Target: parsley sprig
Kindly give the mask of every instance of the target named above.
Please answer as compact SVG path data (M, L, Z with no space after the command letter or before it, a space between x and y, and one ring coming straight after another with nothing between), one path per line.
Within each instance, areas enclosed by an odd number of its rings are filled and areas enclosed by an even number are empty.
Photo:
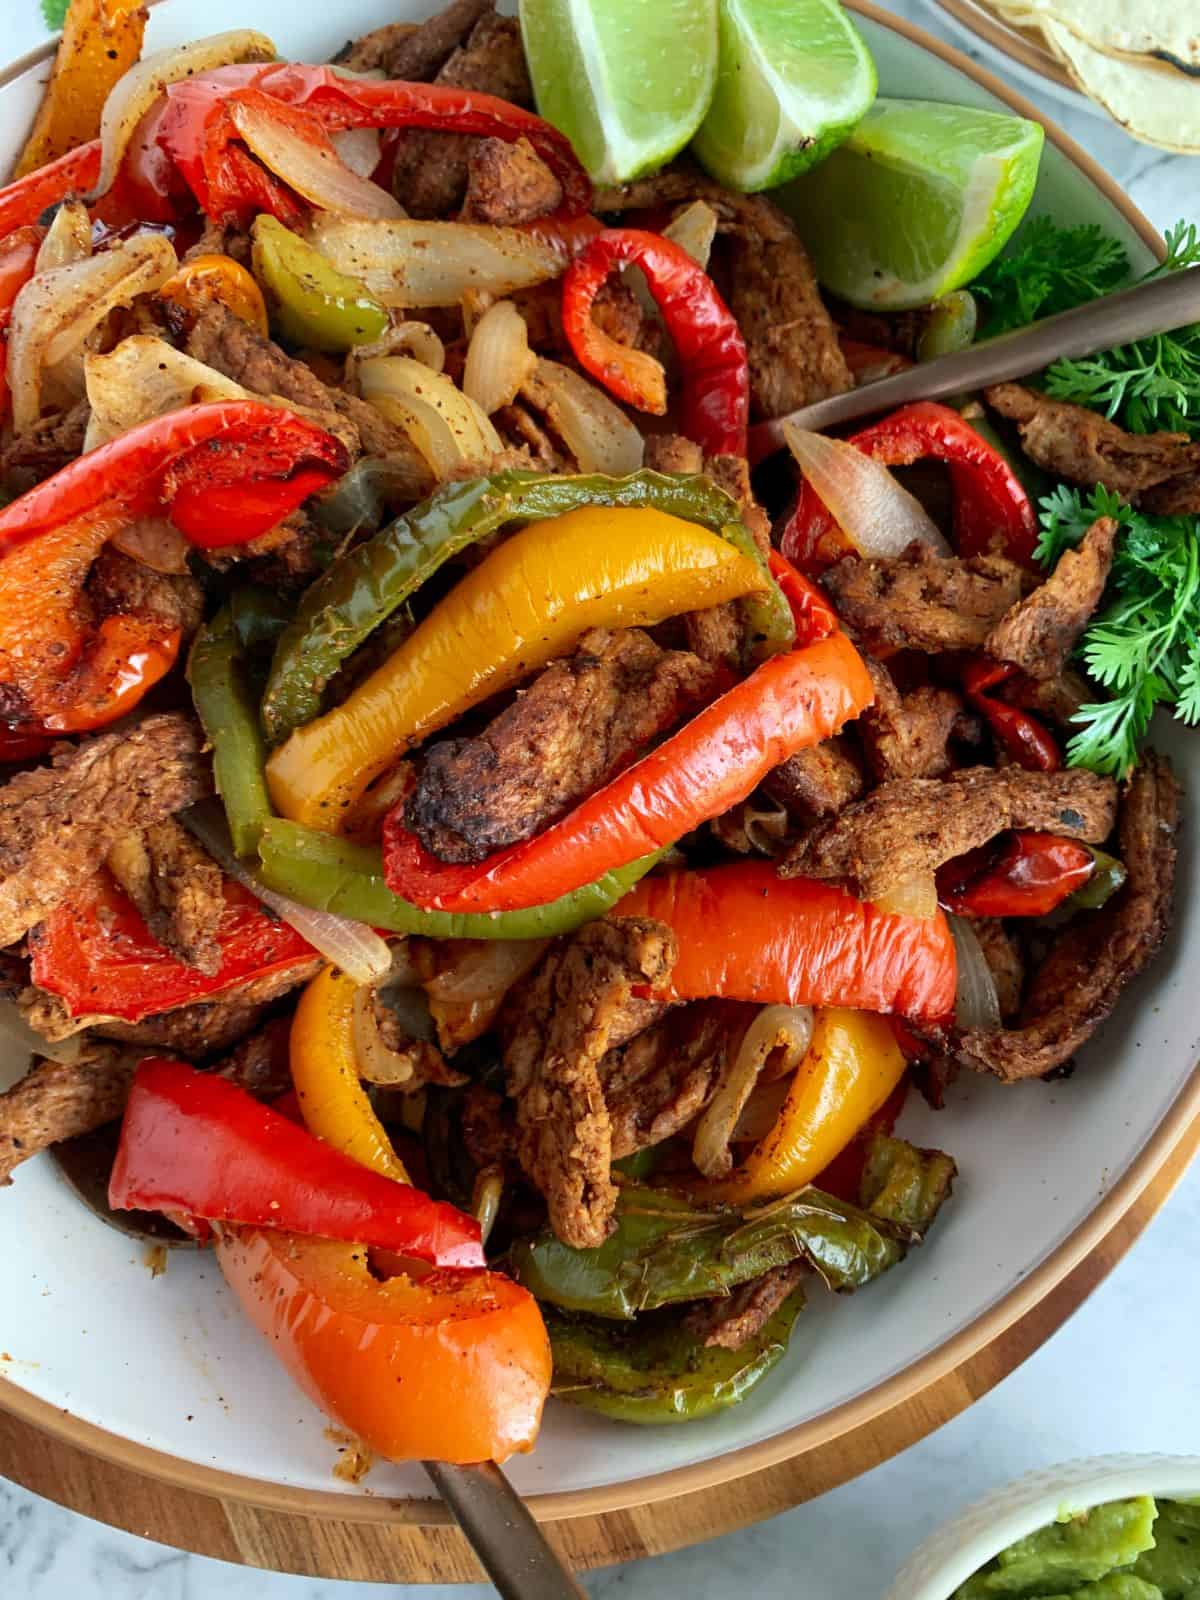
M1110 699L1082 706L1075 719L1081 728L1067 746L1070 763L1099 772L1123 776L1137 761L1137 747L1158 705L1173 705L1176 717L1188 724L1200 723L1200 539L1195 518L1150 516L1122 503L1116 495L1100 486L1088 492L1062 486L1040 502L1042 529L1036 556L1051 567L1065 550L1076 546L1097 516L1112 516L1122 525L1103 606L1081 640L1080 655L1090 677L1110 694Z
M1121 287L1129 277L1129 262L1124 248L1094 223L1063 228L1043 214L1026 222L1005 254L993 261L971 285L972 292L985 303L987 337L1022 326L1038 318L1068 310Z

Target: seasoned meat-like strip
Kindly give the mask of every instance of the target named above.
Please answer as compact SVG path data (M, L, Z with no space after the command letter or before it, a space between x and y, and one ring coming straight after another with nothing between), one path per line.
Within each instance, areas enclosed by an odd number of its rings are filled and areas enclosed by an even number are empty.
M1110 779L1077 769L1045 774L1012 767L999 769L976 767L956 772L946 780L920 779L889 781L829 820L815 824L798 842L780 869L782 877L803 876L844 881L858 898L872 901L1012 828L1029 828L1096 843L1108 838L1116 818L1116 784Z
M94 1031L103 1037L155 1047L200 1060L233 1046L258 1026L270 1005L313 977L322 965L320 956L292 967L255 979L212 1000L193 1003L131 1023L116 1019L103 1019L94 1023Z
M497 849L528 838L598 786L642 746L700 704L713 687L714 670L689 652L663 650L641 629L614 631L594 629L583 635L573 657L553 663L477 737L442 741L430 749L406 808L406 821L430 851L449 862L477 862Z
M972 919L971 926L977 938L996 986L1001 1018L1008 1022L1020 1009L1025 977L1025 963L1017 942L997 918Z
M702 1302L687 1315L687 1326L692 1333L703 1338L706 1347L716 1346L733 1351L740 1349L756 1336L802 1281L807 1269L802 1259L771 1269L760 1277L741 1285L728 1296Z
M861 794L864 786L863 774L847 742L839 736L834 736L811 748L798 752L772 771L763 781L763 789L783 806L794 821L806 824L835 814Z
M42 418L25 431L0 444L0 487L14 495L22 493L56 472L83 453L84 439L91 412L87 400L81 400L64 413L56 413Z
M212 977L221 966L221 951L215 932L224 909L223 872L189 833L171 818L141 831L127 834L113 844L107 859L108 868L142 915L154 937L187 964Z
M144 1052L90 1041L77 1061L67 1064L37 1057L26 1076L0 1096L0 1185L11 1183L11 1173L17 1166L55 1143L98 1128L118 1117L124 1109L136 1064Z
M131 729L100 735L56 756L52 765L20 773L0 789L0 948L16 941L65 898L78 881L99 866L115 841L127 832L154 824L211 793L211 777L197 726L181 714L152 715Z
M853 387L853 380L842 354L833 322L820 296L816 278L805 247L784 213L763 195L736 195L682 162L655 175L615 189L597 191L594 204L598 212L651 208L702 198L717 212L726 258L728 303L745 340L749 367L752 411L764 419L778 416Z
M669 474L686 475L698 474L704 470L704 459L702 449L690 439L679 434L653 434L646 437L644 463L647 469Z
M981 649L991 628L1035 583L1023 568L1001 557L943 558L932 554L925 546L914 545L900 557L865 560L855 555L846 556L827 571L821 579L847 629L873 653L909 648L932 654Z
M1056 400L1015 383L1004 383L985 390L986 401L999 413L1017 423L1023 450L1034 462L1056 476L1084 485L1102 484L1126 499L1135 499L1145 490L1200 468L1200 447L1182 433L1131 434L1089 408Z
M496 412L492 419L502 439L517 449L525 452L530 468L545 472L560 473L574 470L574 462L561 444L555 441L527 405L518 400Z
M1180 791L1166 758L1148 750L1122 791L1119 822L1119 850L1129 875L1123 889L1101 910L1079 916L1059 936L1046 959L1034 973L1016 1029L991 1032L975 1030L953 1036L951 1045L958 1060L1008 1081L1040 1076L1068 1061L1112 1011L1124 987L1147 965L1162 944L1170 921L1176 865Z
M217 1074L264 1101L276 1099L292 1088L289 1058L290 1017L282 1016L273 1019L237 1044L226 1059L216 1069Z
M886 667L868 657L867 663L875 690L875 703L861 714L856 725L871 772L877 780L941 777L952 767L948 743L953 734L970 732L974 728L960 696L952 690L926 685L902 695Z
M610 1231L617 1194L611 1176L611 1123L597 1069L621 1024L634 987L657 985L669 974L677 951L670 930L646 918L594 922L552 948L529 980L510 999L500 1023L509 1092L516 1102L522 1168L546 1198L552 1228L564 1243L583 1249L601 1244Z
M553 173L537 155L526 138L512 142L491 138L477 140L468 158L466 195L461 220L500 225L519 225L556 212L562 201L561 185Z
M612 1128L612 1158L616 1160L657 1143L679 1131L701 1111L713 1093L728 1059L736 1051L758 1007L714 1000L680 1007L623 1045L609 1051L598 1067Z
M477 142L457 134L415 128L400 135L393 175L393 191L410 215L420 218L446 217L460 206L467 186L468 164ZM528 108L533 98L518 24L515 18L498 17L489 9L477 22L465 44L457 48L437 73L436 83L490 93L513 104Z
M1189 516L1200 515L1200 467L1193 468L1141 493L1138 497L1138 502L1141 507L1152 514Z
M203 590L197 580L189 575L162 574L109 545L103 548L88 575L86 589L97 621L114 614L131 614L161 622L164 627L180 629L184 643L195 633L203 616Z
M1118 527L1114 519L1103 517L1093 523L1078 548L1064 552L1048 579L1006 613L988 635L984 649L997 660L1014 663L1033 678L1041 681L1061 675L1074 646L1102 596L1111 566Z
M458 46L464 41L480 18L492 9L492 0L453 0L444 10L418 24L402 22L387 24L347 44L334 59L336 63L357 72L382 70L388 78L414 82L430 80Z

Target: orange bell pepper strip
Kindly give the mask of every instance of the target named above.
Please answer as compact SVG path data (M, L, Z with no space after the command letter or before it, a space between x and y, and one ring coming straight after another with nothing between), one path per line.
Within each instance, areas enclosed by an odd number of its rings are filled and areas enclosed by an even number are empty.
M704 1198L738 1205L791 1193L810 1183L843 1151L863 1125L883 1107L904 1076L907 1064L887 1020L863 1011L834 1008L817 1011L811 1045L792 1079L774 1127L727 1178L696 1185L695 1193Z
M147 16L142 0L70 0L51 76L27 142L13 172L19 179L98 136L103 105L116 81L139 60Z
M715 532L654 509L585 507L526 527L496 548L441 600L383 665L362 682L338 708L296 730L267 762L267 780L274 805L285 818L333 832L366 788L409 747L568 650L588 628L648 626L679 614L766 590L763 570Z
M933 1021L947 1021L954 1010L957 970L953 939L943 913L926 918L882 911L830 883L800 878L780 879L772 862L738 862L702 870L658 874L646 877L612 909L611 916L649 917L670 926L676 936L680 953L661 998L675 1000L724 998L760 1004L779 1003L847 1007Z
M408 1173L397 1155L362 1086L354 1044L354 1006L359 984L327 964L304 990L292 1020L289 1043L291 1073L304 1122L313 1134L367 1168L407 1184Z
M426 850L405 825L402 801L388 814L383 831L384 876L389 889L423 908L447 911L513 911L550 901L671 843L746 799L762 779L796 751L821 743L873 702L874 692L867 668L846 635L838 631L810 646L771 657L647 755L629 767L542 834L501 851L477 865L446 865Z
M268 318L262 292L253 276L244 266L224 254L210 253L197 256L185 262L160 287L157 295L193 313L214 302L221 304L234 315L252 327L265 338L268 333Z
M371 1273L366 1249L331 1241L256 1229L222 1228L216 1244L217 1261L244 1312L311 1400L378 1455L391 1460L436 1459L455 1463L498 1462L534 1446L551 1377L550 1347L537 1303L528 1292L503 1275L488 1271L436 1271L418 1279L399 1275L380 1281Z

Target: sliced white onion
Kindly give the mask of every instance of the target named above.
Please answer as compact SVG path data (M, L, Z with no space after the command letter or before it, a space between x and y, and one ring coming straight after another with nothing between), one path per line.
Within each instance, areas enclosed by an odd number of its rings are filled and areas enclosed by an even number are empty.
M340 271L358 279L385 305L403 307L458 306L469 290L485 290L500 296L559 277L566 264L561 252L520 229L458 222L402 220L347 220L318 211L307 221L306 238Z
M702 199L689 204L663 231L663 236L680 246L702 268L707 270L712 244L719 224L716 212ZM628 266L622 277L636 297L644 313L658 321L662 319L643 272L637 266Z
M932 872L915 876L896 886L874 903L877 909L888 913L904 915L925 919L934 916L938 908L938 900L936 882Z
M139 295L156 289L179 266L174 248L162 233L142 233L100 254L34 275L15 298L10 326L7 370L12 399L12 421L15 432L26 431L40 416L43 372L78 351L94 328L117 306L128 305Z
M448 948L449 962L437 975L424 980L423 986L442 1048L450 1052L482 1036L493 1024L508 991L539 962L549 941L526 941L461 941Z
M955 1025L962 1029L998 1030L1002 1026L1001 1010L995 980L978 939L968 920L951 914L948 919L956 948L957 982L955 1009Z
M370 128L350 128L331 134L331 142L343 163L359 177L370 178L379 164L381 152L380 136L378 130Z
M40 246L35 264L35 273L40 273L90 257L92 253L91 220L86 207L79 200L67 200L59 206Z
M362 986L355 992L352 1004L352 1035L355 1056L360 1075L370 1083L391 1087L401 1087L412 1079L414 1058L411 1052L397 1053L383 1040L375 1010L375 992L373 986Z
M471 334L462 381L463 391L488 415L511 403L536 366L536 358L530 350L526 323L511 301L503 300L494 303L482 315Z
M255 873L234 855L223 815L217 802L203 802L181 814L180 818L229 877L240 883L299 932L326 959L358 984L376 984L391 969L391 956L386 942L365 924L306 907L264 886Z
M390 355L408 355L433 371L441 373L444 369L445 348L441 339L429 324L411 319L391 326L377 339L368 344L354 347L348 352L345 363L345 379L357 389L358 368L364 361Z
M89 451L143 422L194 403L201 394L206 398L230 400L249 398L249 392L214 369L193 358L152 334L131 334L106 355L88 355L84 362L85 385L91 412L84 448Z
M523 384L521 392L535 408L543 412L571 452L581 471L623 476L641 469L644 460L644 439L639 429L610 397L571 368L549 359L539 359L529 379Z
M9 1067L16 1064L6 1059L0 1074L0 1085L7 1087L27 1070L33 1055L39 1055L71 1066L78 1061L85 1046L85 1040L77 1033L56 1041L48 1040L27 1022L14 1002L10 1000L0 1000L0 1041L6 1057L11 1053L21 1064L20 1072L10 1073Z
M443 374L436 373L410 357L384 357L362 362L357 372L363 395L385 417L405 431L439 482L449 478L464 465L484 465L503 449L498 434L486 415Z
M710 825L713 832L723 845L741 854L759 854L769 857L776 855L788 834L790 821L787 811L782 805L768 801L764 804L749 800L714 819Z
M261 104L235 99L228 102L231 119L248 148L277 176L313 205L337 216L364 219L395 219L403 216L403 209L388 191L352 170L341 159L331 142L317 143L294 130L284 116Z
M121 161L139 122L169 84L230 64L274 60L278 53L269 37L252 29L236 29L154 52L131 67L114 85L105 102L100 122L101 162L97 185L87 198L94 201L109 190L115 180Z
M748 1027L731 1065L723 1073L715 1093L696 1125L692 1153L694 1165L707 1178L721 1178L732 1169L732 1156L729 1147L735 1128L768 1059L777 1049L781 1053L771 1077L781 1077L797 1068L811 1044L814 1023L812 1007L775 1005L762 1008Z
M503 1196L504 1182L503 1172L484 1171L477 1176L472 1197L472 1211L480 1225L481 1243L486 1245L498 1215Z
M899 557L913 542L925 545L937 556L950 556L950 547L920 503L899 484L887 467L847 442L804 430L787 420L783 424L784 437L803 474L856 550L866 558Z

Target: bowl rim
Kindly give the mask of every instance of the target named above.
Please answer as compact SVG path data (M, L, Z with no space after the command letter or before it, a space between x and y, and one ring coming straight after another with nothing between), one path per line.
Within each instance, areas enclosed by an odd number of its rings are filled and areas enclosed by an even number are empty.
M1162 1499L1200 1496L1200 1457L1136 1452L1082 1458L1034 1469L992 1490L928 1535L906 1561L883 1600L951 1600L955 1589L1009 1545L1059 1520L1066 1508L1073 1515L1107 1503L1147 1494ZM944 1551L936 1566L925 1568L928 1560Z
M1164 1117L1121 1178L1067 1238L1015 1287L963 1329L908 1366L846 1402L760 1442L678 1468L586 1489L528 1494L526 1501L537 1519L548 1522L620 1511L715 1487L793 1459L840 1436L919 1394L1002 1334L1053 1290L1116 1224L1160 1170L1194 1118L1200 1115L1200 1060ZM455 1520L443 1502L431 1498L397 1499L281 1484L182 1459L82 1420L0 1376L0 1409L94 1456L172 1486L266 1510L358 1523L408 1523L423 1526L449 1525ZM868 0L844 0L849 10L913 43L979 85L1020 116L1041 123L1048 139L1098 189L1156 256L1165 253L1161 235L1096 160L1030 100L950 44ZM0 88L52 58L56 40L0 70Z

